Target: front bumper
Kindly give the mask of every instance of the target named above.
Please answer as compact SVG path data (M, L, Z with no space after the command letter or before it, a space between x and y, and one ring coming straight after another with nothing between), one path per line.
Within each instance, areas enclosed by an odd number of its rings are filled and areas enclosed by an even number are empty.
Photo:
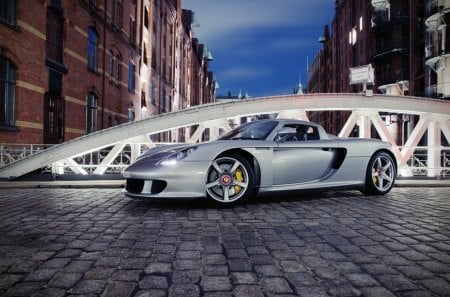
M209 162L180 162L172 166L163 166L148 164L138 164L132 165L123 172L126 179L126 183L125 196L133 198L162 199L175 198L192 199L206 197L206 190L205 186L206 180L206 172Z

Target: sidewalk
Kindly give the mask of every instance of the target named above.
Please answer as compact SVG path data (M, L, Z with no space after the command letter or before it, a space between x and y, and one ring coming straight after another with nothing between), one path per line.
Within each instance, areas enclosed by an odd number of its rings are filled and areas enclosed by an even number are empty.
M125 180L102 180L96 179L94 180L68 180L46 181L0 181L0 189L15 188L125 188ZM450 187L450 179L439 179L441 180L433 179L403 179L401 178L396 180L395 187Z

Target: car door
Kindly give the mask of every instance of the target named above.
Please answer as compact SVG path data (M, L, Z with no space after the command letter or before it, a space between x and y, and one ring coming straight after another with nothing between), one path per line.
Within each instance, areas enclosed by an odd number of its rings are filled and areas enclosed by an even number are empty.
M338 149L338 141L333 139L319 139L315 126L308 126L309 133L300 133L292 138L277 142L277 146L274 148L272 161L273 165L273 173L274 185L283 185L305 183L319 180L325 177L332 169L333 165Z

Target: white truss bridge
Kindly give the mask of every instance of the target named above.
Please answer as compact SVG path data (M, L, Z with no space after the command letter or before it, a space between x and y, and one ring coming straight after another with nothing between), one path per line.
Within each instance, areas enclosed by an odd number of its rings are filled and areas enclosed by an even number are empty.
M124 124L83 136L49 148L19 153L18 157L13 155L10 148L4 144L0 144L0 179L9 180L19 177L36 170L45 168L55 174L102 175L108 173L119 173L143 151L156 145L150 139L150 135L192 126L197 128L188 142L199 142L205 130L209 129L211 139L217 137L220 131L227 131L231 129L229 119L266 114L276 114L280 117L296 118L307 120L307 113L317 111L349 111L351 114L338 136L347 138L357 125L359 137L372 137L371 132L375 130L381 139L393 143L394 152L397 158L400 176L418 176L438 177L450 175L450 101L416 97L354 94L305 94L255 98L248 100L237 100L198 106L187 109L160 115L143 120ZM401 147L395 144L396 136L391 131L384 115L391 114L415 116L418 120ZM420 142L427 145L420 146Z

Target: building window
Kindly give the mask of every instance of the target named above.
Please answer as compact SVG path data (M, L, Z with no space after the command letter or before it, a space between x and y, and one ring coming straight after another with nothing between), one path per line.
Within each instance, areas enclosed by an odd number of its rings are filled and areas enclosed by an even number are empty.
M128 89L130 92L134 92L135 90L135 66L130 60L129 65L128 82Z
M148 62L147 51L147 45L148 44L144 43L143 52L143 62L146 66Z
M114 55L113 51L111 50L110 49L109 56L109 79L110 83L115 85L118 87L120 86L120 82L121 62L121 56L120 54Z
M64 102L59 93L53 92L47 92L44 97L44 123L43 140L45 144L49 144L60 143L64 140Z
M151 81L150 85L151 91L150 89L151 99L151 104L154 105L156 104L156 92L155 85L154 81Z
M141 92L141 108L143 109L147 109L146 96L145 92Z
M87 97L87 105L86 114L87 112L86 119L86 132L89 133L95 132L97 129L97 117L98 101L98 97L93 93L89 93Z
M165 99L166 93L164 89L163 89L161 93L160 102L160 106L162 114L163 113L167 110L165 110L166 108L166 97Z
M113 0L112 7L112 25L117 29L121 29L122 25L122 1L120 0Z
M47 58L59 63L62 63L63 55L63 19L61 14L57 11L52 8L47 9L46 34L46 56Z
M0 126L12 127L15 126L15 91L16 69L14 65L10 61L4 57L0 56Z
M149 9L145 8L144 15L144 25L146 29L148 29L149 21L148 14L148 10Z
M110 50L109 55L109 80L111 84L113 80L113 76L114 60L114 56L112 50Z
M128 109L128 113L127 118L128 116L128 122L133 122L135 118L135 113L133 109L133 107L131 104Z
M136 22L134 18L130 18L130 35L129 33L130 39L130 44L135 45L136 41Z
M121 72L121 61L122 61L120 53L115 56L114 73L115 83L118 88L120 86Z
M154 46L152 46L152 51L151 62L151 66L155 71L156 69L156 47Z
M96 30L92 27L89 27L88 32L88 69L95 71L97 71L98 63L98 34Z
M0 21L7 24L14 26L16 25L16 1L12 0L4 0L0 1Z

